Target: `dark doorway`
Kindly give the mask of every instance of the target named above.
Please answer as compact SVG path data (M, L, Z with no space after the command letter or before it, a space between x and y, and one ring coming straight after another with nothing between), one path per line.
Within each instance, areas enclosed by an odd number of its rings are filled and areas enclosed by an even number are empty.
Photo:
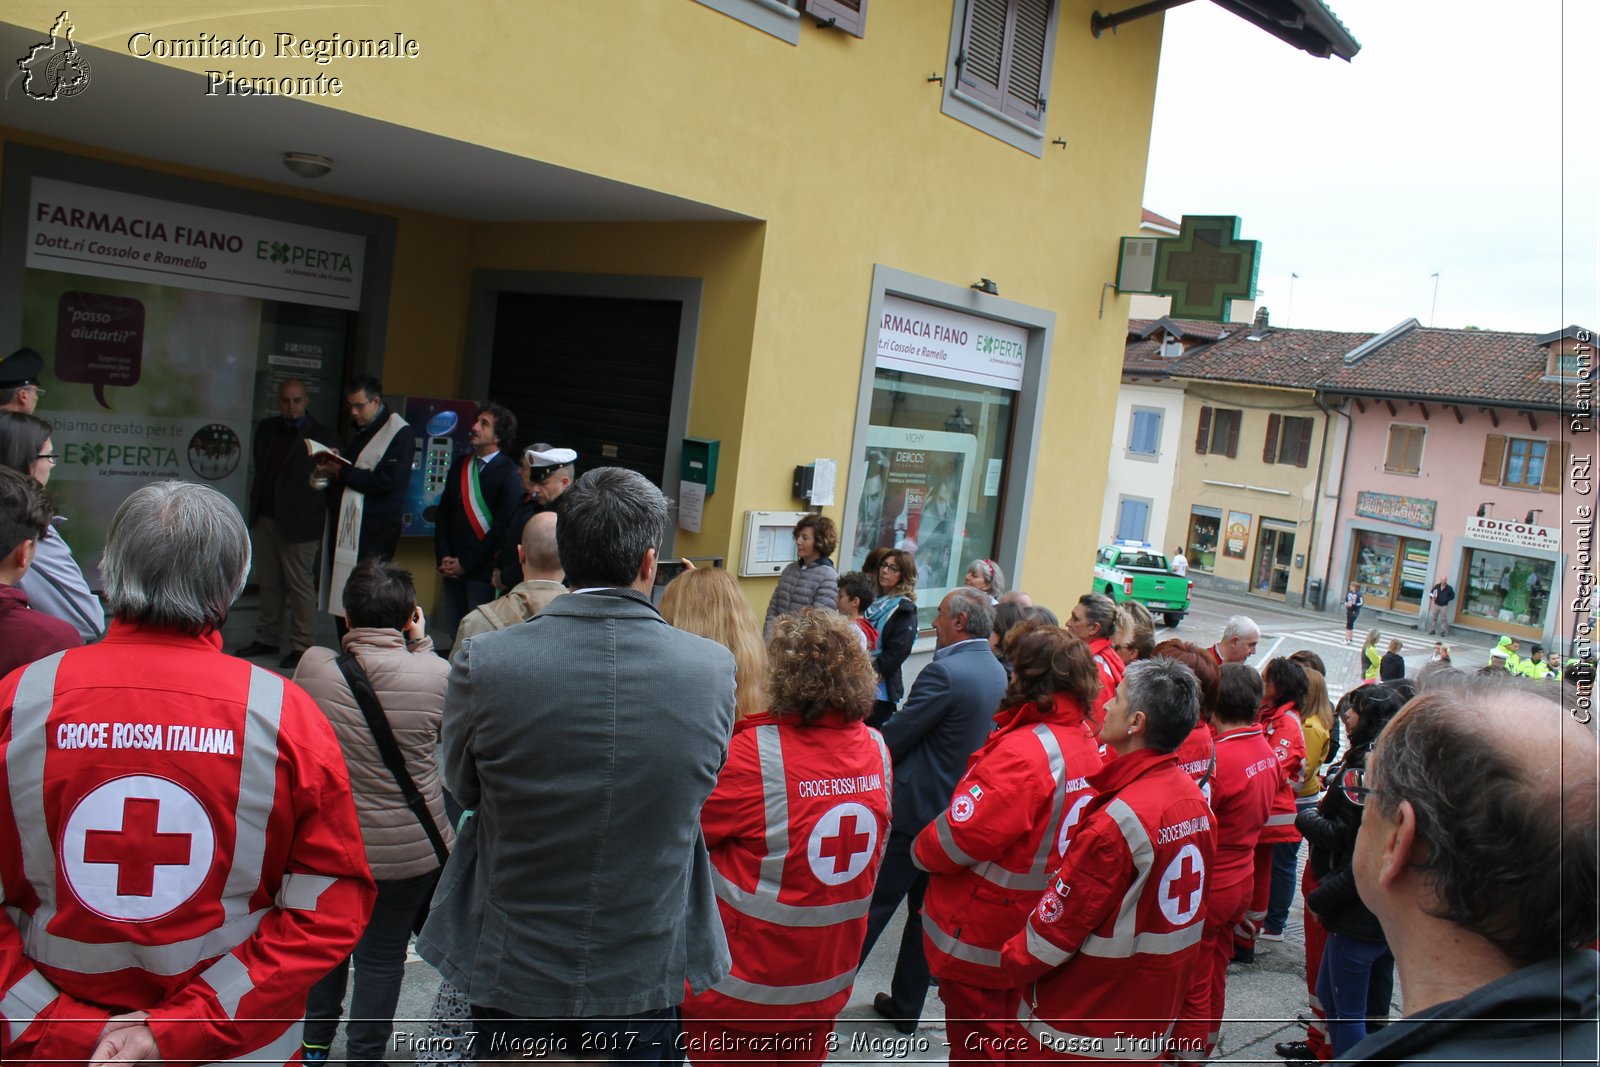
M679 301L503 293L497 295L488 395L517 413L523 444L542 441L579 452L578 473L600 466L623 466L643 474L657 485L663 485L682 311Z

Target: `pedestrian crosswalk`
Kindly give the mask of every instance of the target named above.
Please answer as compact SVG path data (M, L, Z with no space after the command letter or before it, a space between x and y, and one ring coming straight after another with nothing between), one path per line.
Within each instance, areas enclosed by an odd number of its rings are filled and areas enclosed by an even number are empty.
M1303 648L1317 653L1328 668L1326 679L1329 699L1335 703L1349 690L1361 684L1366 666L1361 652L1365 637L1365 631L1347 644L1343 627L1327 627L1263 633L1256 656L1249 662L1258 669L1274 656L1287 656ZM1408 675L1414 677L1417 671L1433 658L1434 637L1409 628L1389 631L1380 629L1378 648L1385 651L1393 638L1402 642L1401 654L1406 661ZM1476 653L1467 653L1475 665Z

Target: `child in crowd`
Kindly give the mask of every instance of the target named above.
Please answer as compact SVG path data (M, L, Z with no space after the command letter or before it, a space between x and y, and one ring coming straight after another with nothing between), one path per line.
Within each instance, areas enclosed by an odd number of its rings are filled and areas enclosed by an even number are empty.
M849 572L839 579L836 603L839 612L858 628L858 635L863 647L870 655L876 650L879 636L878 631L862 615L875 599L875 582L862 572Z

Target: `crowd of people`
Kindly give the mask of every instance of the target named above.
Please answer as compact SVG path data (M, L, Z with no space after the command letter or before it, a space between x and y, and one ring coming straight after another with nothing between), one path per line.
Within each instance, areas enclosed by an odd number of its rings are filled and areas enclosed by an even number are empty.
M376 549L392 530L382 506L346 513L339 649L291 646L293 680L222 651L220 631L282 496L250 523L216 490L172 481L137 489L115 513L101 566L111 621L102 637L45 614L27 642L7 638L0 690L0 1060L109 1064L325 1061L344 1015L350 1062L381 1063L397 1049L393 1021L409 941L442 975L432 1024L398 1051L420 1061L567 1059L814 1065L824 1060L861 964L902 906L907 912L892 979L872 1007L901 1033L914 1033L937 980L953 1062L1208 1059L1218 1054L1230 968L1285 932L1303 838L1308 1032L1278 1049L1289 1060L1595 1060L1596 738L1534 679L1434 662L1413 678L1378 676L1330 705L1322 660L1304 651L1251 668L1261 629L1237 615L1212 647L1155 638L1149 613L1085 593L1058 616L979 559L936 606L933 659L905 686L905 664L917 631L917 563L911 552L879 549L858 573L836 574L834 523L808 515L763 623L726 570L688 567L651 602L670 502L641 474L607 466L570 478L571 453L536 445L520 463L528 496L557 474L560 506L527 509L506 576L469 515L439 566L460 587L450 660L435 653L411 575ZM2 590L19 586L49 540L48 435L0 468ZM352 392L351 411L370 438L353 465L326 455L302 474L374 485L399 434L370 380ZM456 475L481 497L511 421L486 406L473 432L480 470ZM1387 1022L1397 970L1406 1018Z

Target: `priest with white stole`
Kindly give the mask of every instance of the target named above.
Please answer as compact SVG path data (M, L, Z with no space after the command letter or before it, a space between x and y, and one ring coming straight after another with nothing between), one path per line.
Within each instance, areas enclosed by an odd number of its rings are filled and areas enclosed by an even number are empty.
M415 432L401 416L383 403L381 381L371 376L352 379L344 389L346 405L355 432L344 451L330 450L318 453L315 480L329 487L329 502L334 516L332 551L324 555L325 579L321 586L326 602L325 609L341 620L344 613L342 594L346 580L358 560L371 556L392 560L401 537L403 508L412 473Z

